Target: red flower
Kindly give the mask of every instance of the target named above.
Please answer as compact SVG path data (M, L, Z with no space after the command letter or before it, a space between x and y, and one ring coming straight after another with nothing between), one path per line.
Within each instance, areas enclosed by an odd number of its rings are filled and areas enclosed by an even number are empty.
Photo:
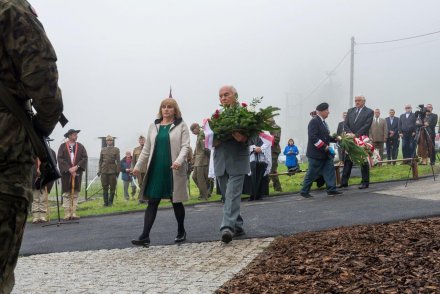
M217 109L213 115L214 118L217 119L218 119L220 115L220 111Z
M242 107L247 107L247 104L244 102L241 103Z

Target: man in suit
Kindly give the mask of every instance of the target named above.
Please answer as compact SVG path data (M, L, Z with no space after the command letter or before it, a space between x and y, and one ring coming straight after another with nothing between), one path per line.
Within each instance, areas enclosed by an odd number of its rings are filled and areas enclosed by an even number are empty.
M381 118L380 115L381 114L380 109L376 108L374 111L374 116L372 124L370 130L370 138L373 143L374 148L378 150L380 155L381 159L383 159L384 143L385 143L388 136L387 125L385 119Z
M325 121L329 114L329 105L326 103L321 103L316 107L317 115L310 120L308 127L308 142L306 155L308 159L309 166L305 177L303 183L300 195L306 198L312 197L309 193L311 185L318 175L322 175L325 181L328 195L337 195L343 193L336 190L336 182L333 161L335 153L332 147L329 146L330 142L335 141L330 135L330 132L327 124Z
M343 112L342 115L342 121L338 123L337 130L336 132L338 136L340 136L345 133L344 124L345 119L347 115L347 112ZM343 150L340 147L336 150L338 150L338 155L339 161L344 161L345 157L345 154Z
M356 106L348 110L347 115L344 126L347 135L355 137L365 136L369 136L369 130L371 126L373 120L374 112L369 108L365 106L366 100L364 96L356 96L354 101ZM344 166L341 181L340 187L348 187L348 183L351 173L353 163L347 155L344 161ZM362 180L359 189L365 189L369 187L369 165L366 161L361 167Z
M438 120L438 115L432 112L433 108L432 104L427 104L425 108L426 108L426 115L424 124L428 131L432 144L432 151L430 155L430 164L433 165L435 164L435 153L436 155L435 148L435 128L437 124Z
M415 154L414 155L415 145L415 141L414 143L416 128L416 118L412 110L411 105L407 104L405 106L405 113L401 114L399 120L399 134L402 140L402 148L403 158L412 158ZM405 161L404 163L409 163L409 161Z
M234 236L239 236L244 234L243 225L243 219L240 214L240 209L241 197L245 175L250 172L248 138L239 132L232 133L233 138L227 141L216 142L214 152L214 171L219 183L221 192L225 200L223 210L223 218L220 229L222 235L221 238L222 242L229 243ZM232 86L222 86L219 91L220 104L225 108L232 107L241 107L238 102L238 95L236 89Z
M347 112L343 112L342 115L342 121L338 123L337 130L336 132L338 136L340 136L345 132L344 125L345 120L347 115Z
M399 118L395 116L395 110L390 108L389 113L389 118L388 116L385 120L387 125L388 135L386 142L387 158L389 160L396 160L398 155L399 146L400 142L398 128L399 122ZM397 162L393 162L394 166Z

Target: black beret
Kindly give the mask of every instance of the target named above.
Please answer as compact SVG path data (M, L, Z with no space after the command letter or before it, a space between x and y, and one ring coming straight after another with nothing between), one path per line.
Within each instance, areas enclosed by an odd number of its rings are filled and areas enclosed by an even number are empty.
M317 112L318 111L323 111L328 109L329 108L329 104L324 102L320 104L316 107Z

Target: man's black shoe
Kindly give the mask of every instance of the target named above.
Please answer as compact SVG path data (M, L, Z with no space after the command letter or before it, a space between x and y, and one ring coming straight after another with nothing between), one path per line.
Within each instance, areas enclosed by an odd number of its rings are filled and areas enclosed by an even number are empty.
M222 234L221 241L227 244L228 243L232 241L232 235L231 231L228 230L224 230Z
M362 184L357 188L362 189L366 189L370 186L367 184Z
M186 241L186 231L182 233L179 233L176 237L174 241L176 243L180 243Z
M244 230L240 228L239 230L238 228L235 230L234 237L239 237L245 235L245 231Z
M338 195L343 194L343 192L337 191L329 191L328 190L327 195Z
M313 197L311 194L303 192L301 192L300 195L305 198L309 198Z
M141 246L148 247L150 244L150 238L148 237L141 239L135 239L131 241L132 244L137 246Z
M342 184L337 187L339 188L346 188L349 186L346 184Z

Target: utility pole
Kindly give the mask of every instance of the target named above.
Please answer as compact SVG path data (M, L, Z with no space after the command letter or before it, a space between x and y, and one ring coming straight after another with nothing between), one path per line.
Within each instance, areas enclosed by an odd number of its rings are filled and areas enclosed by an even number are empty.
M351 59L350 78L350 92L349 103L349 107L352 108L353 106L353 99L354 81L354 54L355 38L353 37L351 37Z

